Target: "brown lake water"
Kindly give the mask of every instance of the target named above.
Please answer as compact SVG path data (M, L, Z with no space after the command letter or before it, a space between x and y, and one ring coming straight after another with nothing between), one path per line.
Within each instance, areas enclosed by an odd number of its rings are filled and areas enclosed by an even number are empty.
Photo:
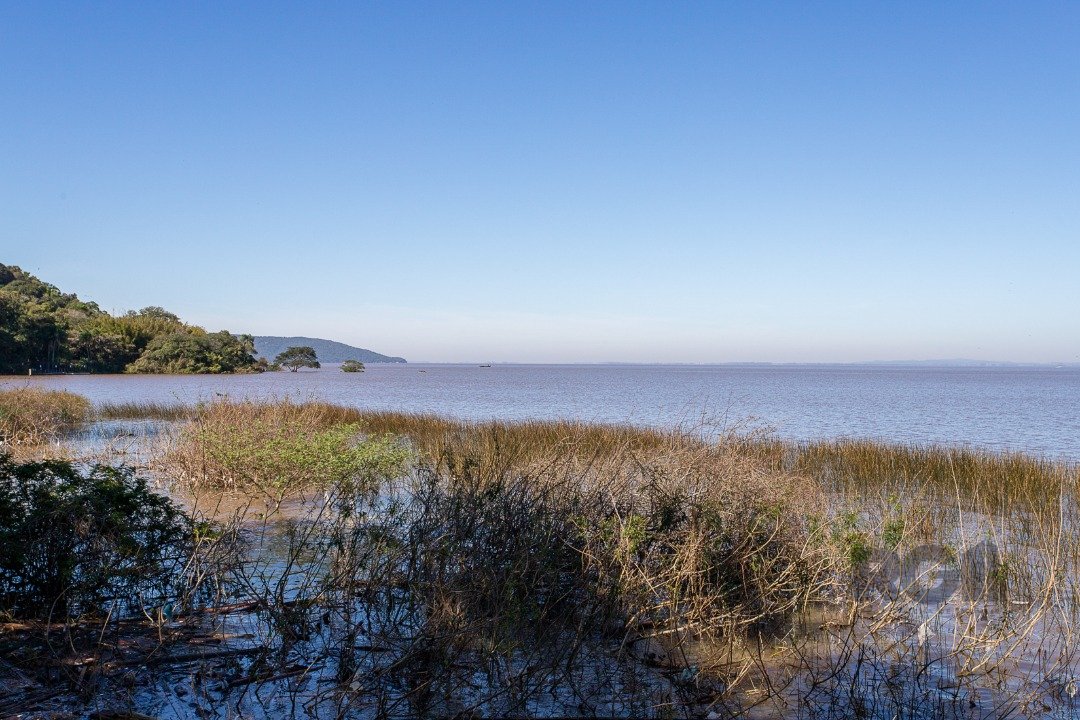
M655 426L698 425L705 421L724 427L766 429L785 439L872 438L903 443L965 445L997 451L1023 451L1055 459L1080 462L1080 368L990 368L861 366L505 365L398 364L370 366L365 373L341 373L335 365L320 370L233 376L51 376L36 378L3 377L0 386L30 385L71 390L97 402L148 401L189 404L221 397L318 399L360 408L435 413L467 420L571 419Z

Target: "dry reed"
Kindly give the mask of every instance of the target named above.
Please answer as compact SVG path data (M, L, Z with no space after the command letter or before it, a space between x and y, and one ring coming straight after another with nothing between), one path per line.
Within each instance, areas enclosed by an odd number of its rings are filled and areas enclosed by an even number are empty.
M170 421L180 421L189 419L195 414L195 407L178 403L140 402L106 402L96 406L94 416L99 419L108 420L133 420L140 419Z
M258 612L259 642L282 659L245 670L253 678L293 677L296 666L325 668L316 690L289 689L311 708L332 698L334 715L418 716L639 715L651 716L934 717L1037 716L1048 708L1074 710L1080 662L1075 628L1080 620L1080 509L1077 468L1022 455L862 441L804 443L567 422L462 422L428 415L359 411L326 403L219 402L193 409L166 467L215 489L281 489L280 477L297 498L293 516L262 506L260 537L275 537L280 549L235 565L231 582ZM320 464L295 466L281 448L331 447L318 439L347 437L349 443L387 437L407 438L412 464L387 466L361 490Z
M52 440L82 424L89 417L90 403L84 397L69 392L45 390L28 387L0 391L0 442L13 446L33 446Z

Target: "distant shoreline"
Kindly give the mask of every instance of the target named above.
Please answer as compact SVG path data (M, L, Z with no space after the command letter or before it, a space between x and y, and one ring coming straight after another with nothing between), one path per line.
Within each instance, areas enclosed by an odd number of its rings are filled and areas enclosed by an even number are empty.
M467 368L472 367L488 369L507 368L570 368L574 367L607 368L700 368L743 369L812 370L835 369L839 370L866 369L889 370L1000 370L1071 371L1080 370L1080 363L974 363L970 364L928 361L922 362L883 361L859 363L785 363L759 362L693 363L657 362L653 363L615 362L574 362L552 363L508 362L436 362L432 361L410 362L364 362L368 368L386 368L415 369L423 367ZM105 373L83 372L36 372L32 374L0 374L1 379L29 379L55 377L181 377L272 375L278 373L293 375L284 371L266 371L261 372L205 373ZM297 374L312 374L337 369L341 362L324 362L321 370L303 369Z
M989 369L1080 369L1080 362L1052 363L1042 363L962 361L887 361L841 362L681 362L572 361L562 362L494 361L455 361L449 362L424 360L410 362L409 366L439 366L518 367L672 367L731 368L854 368L860 367L893 368Z

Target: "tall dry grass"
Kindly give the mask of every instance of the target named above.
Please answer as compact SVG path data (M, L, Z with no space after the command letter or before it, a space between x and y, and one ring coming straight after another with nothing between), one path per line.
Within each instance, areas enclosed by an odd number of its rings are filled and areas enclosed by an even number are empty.
M95 407L94 416L99 419L108 420L146 420L179 421L190 419L195 414L195 407L178 403L144 402L104 402Z
M985 512L1008 513L1019 509L1042 510L1054 507L1061 492L1076 489L1077 475L1075 468L1019 453L995 453L976 449L932 446L904 446L866 440L808 443L797 447L793 461L775 463L820 480L830 492L853 492L871 490L907 490L922 488L954 496ZM774 458L785 450L774 446L772 450Z
M962 449L905 447L873 442L791 444L731 436L710 442L695 434L569 423L469 423L398 413L347 413L367 427L410 437L421 461L421 472L405 485L414 514L401 516L395 551L372 565L352 566L354 587L384 587L386 595L366 611L383 638L401 650L383 671L396 676L415 710L430 710L435 699L480 692L467 678L478 667L491 667L493 677L513 675L516 659L535 669L535 688L582 683L589 670L573 661L585 659L595 667L615 656L623 669L653 665L670 674L679 702L639 705L655 713L693 714L717 707L736 717L760 705L763 711L817 717L967 717L976 714L1028 716L1075 698L1080 657L1074 629L1080 619L1080 524L1076 468L1035 458ZM399 611L405 602L407 622L379 614L384 606ZM837 608L811 625L817 607ZM527 708L525 696L503 710Z
M923 489L975 500L983 512L1011 512L1020 504L1027 508L1048 508L1061 491L1077 492L1080 475L1075 467L1021 453L1000 453L968 448L902 445L872 440L852 440L797 443L752 436L725 435L717 439L676 428L668 430L571 421L465 422L435 415L384 411L366 411L322 402L254 401L211 403L225 423L263 422L273 412L282 420L324 429L338 425L358 425L370 435L406 437L426 459L452 463L454 454L466 445L485 462L507 465L564 451L579 457L603 457L622 452L646 452L676 445L685 449L722 445L730 454L743 456L775 472L805 476L822 485L827 493L888 492ZM156 419L182 421L199 416L204 423L209 418L200 406L160 403L104 403L97 408L96 416L108 419ZM237 413L231 420L225 420L225 409Z
M277 655L327 672L319 683L341 708L392 715L531 715L542 701L560 715L700 716L889 717L1037 716L1046 707L1070 709L1080 672L1080 510L1077 468L1022 455L856 441L795 444L764 439L567 422L463 422L427 415L361 411L323 403L218 402L192 409L165 466L195 487L232 489L241 495L296 493L295 515L259 516L275 552L235 567L232 582L258 611L261 641ZM367 442L384 442L383 451L408 452L372 473L334 460ZM292 670L265 657L258 671L268 677ZM364 476L362 493L348 477Z
M27 446L36 445L52 440L82 424L89 416L91 405L87 399L70 392L45 390L28 387L0 391L0 442L13 446Z
M326 650L340 664L334 673L360 697L379 697L412 713L442 713L471 695L479 707L520 712L528 703L506 680L528 665L532 693L582 684L598 666L611 663L633 675L647 662L678 672L704 642L738 643L749 632L780 632L802 608L832 596L845 564L827 524L826 499L814 481L775 469L731 445L706 442L689 434L577 423L463 423L429 416L360 412L319 403L221 401L197 408L167 462L194 487L262 493L290 491L300 498L303 516L284 519L285 557L241 572L237 580L264 608L276 638L294 650L303 643L315 607L343 608L339 636ZM344 451L330 446L347 437L353 448L379 442L379 458L394 458L366 475L368 492L360 497L335 463ZM720 681L721 663L699 663L694 680L703 687ZM388 451L403 448L386 437L407 437L412 461L407 467ZM388 648L377 657L359 660L351 642ZM490 673L491 687L476 688L476 669ZM652 695L636 707L651 708Z
M788 698L807 708L811 717L847 717L854 707L866 716L943 717L1042 717L1080 709L1080 637L1076 632L1080 618L1080 477L1077 466L1022 455L943 447L904 447L869 441L846 441L802 444L760 443L746 450L768 459L769 465L803 473L817 481L827 495L837 539L846 547L854 572L845 591L857 620L828 631L829 644L804 639L795 671L786 677L793 689Z

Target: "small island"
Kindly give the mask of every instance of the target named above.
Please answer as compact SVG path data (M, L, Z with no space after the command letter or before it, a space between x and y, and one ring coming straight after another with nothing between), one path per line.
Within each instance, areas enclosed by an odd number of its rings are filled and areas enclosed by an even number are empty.
M365 371L365 367L364 363L354 359L350 359L343 361L340 368L342 372L354 373L363 372Z

